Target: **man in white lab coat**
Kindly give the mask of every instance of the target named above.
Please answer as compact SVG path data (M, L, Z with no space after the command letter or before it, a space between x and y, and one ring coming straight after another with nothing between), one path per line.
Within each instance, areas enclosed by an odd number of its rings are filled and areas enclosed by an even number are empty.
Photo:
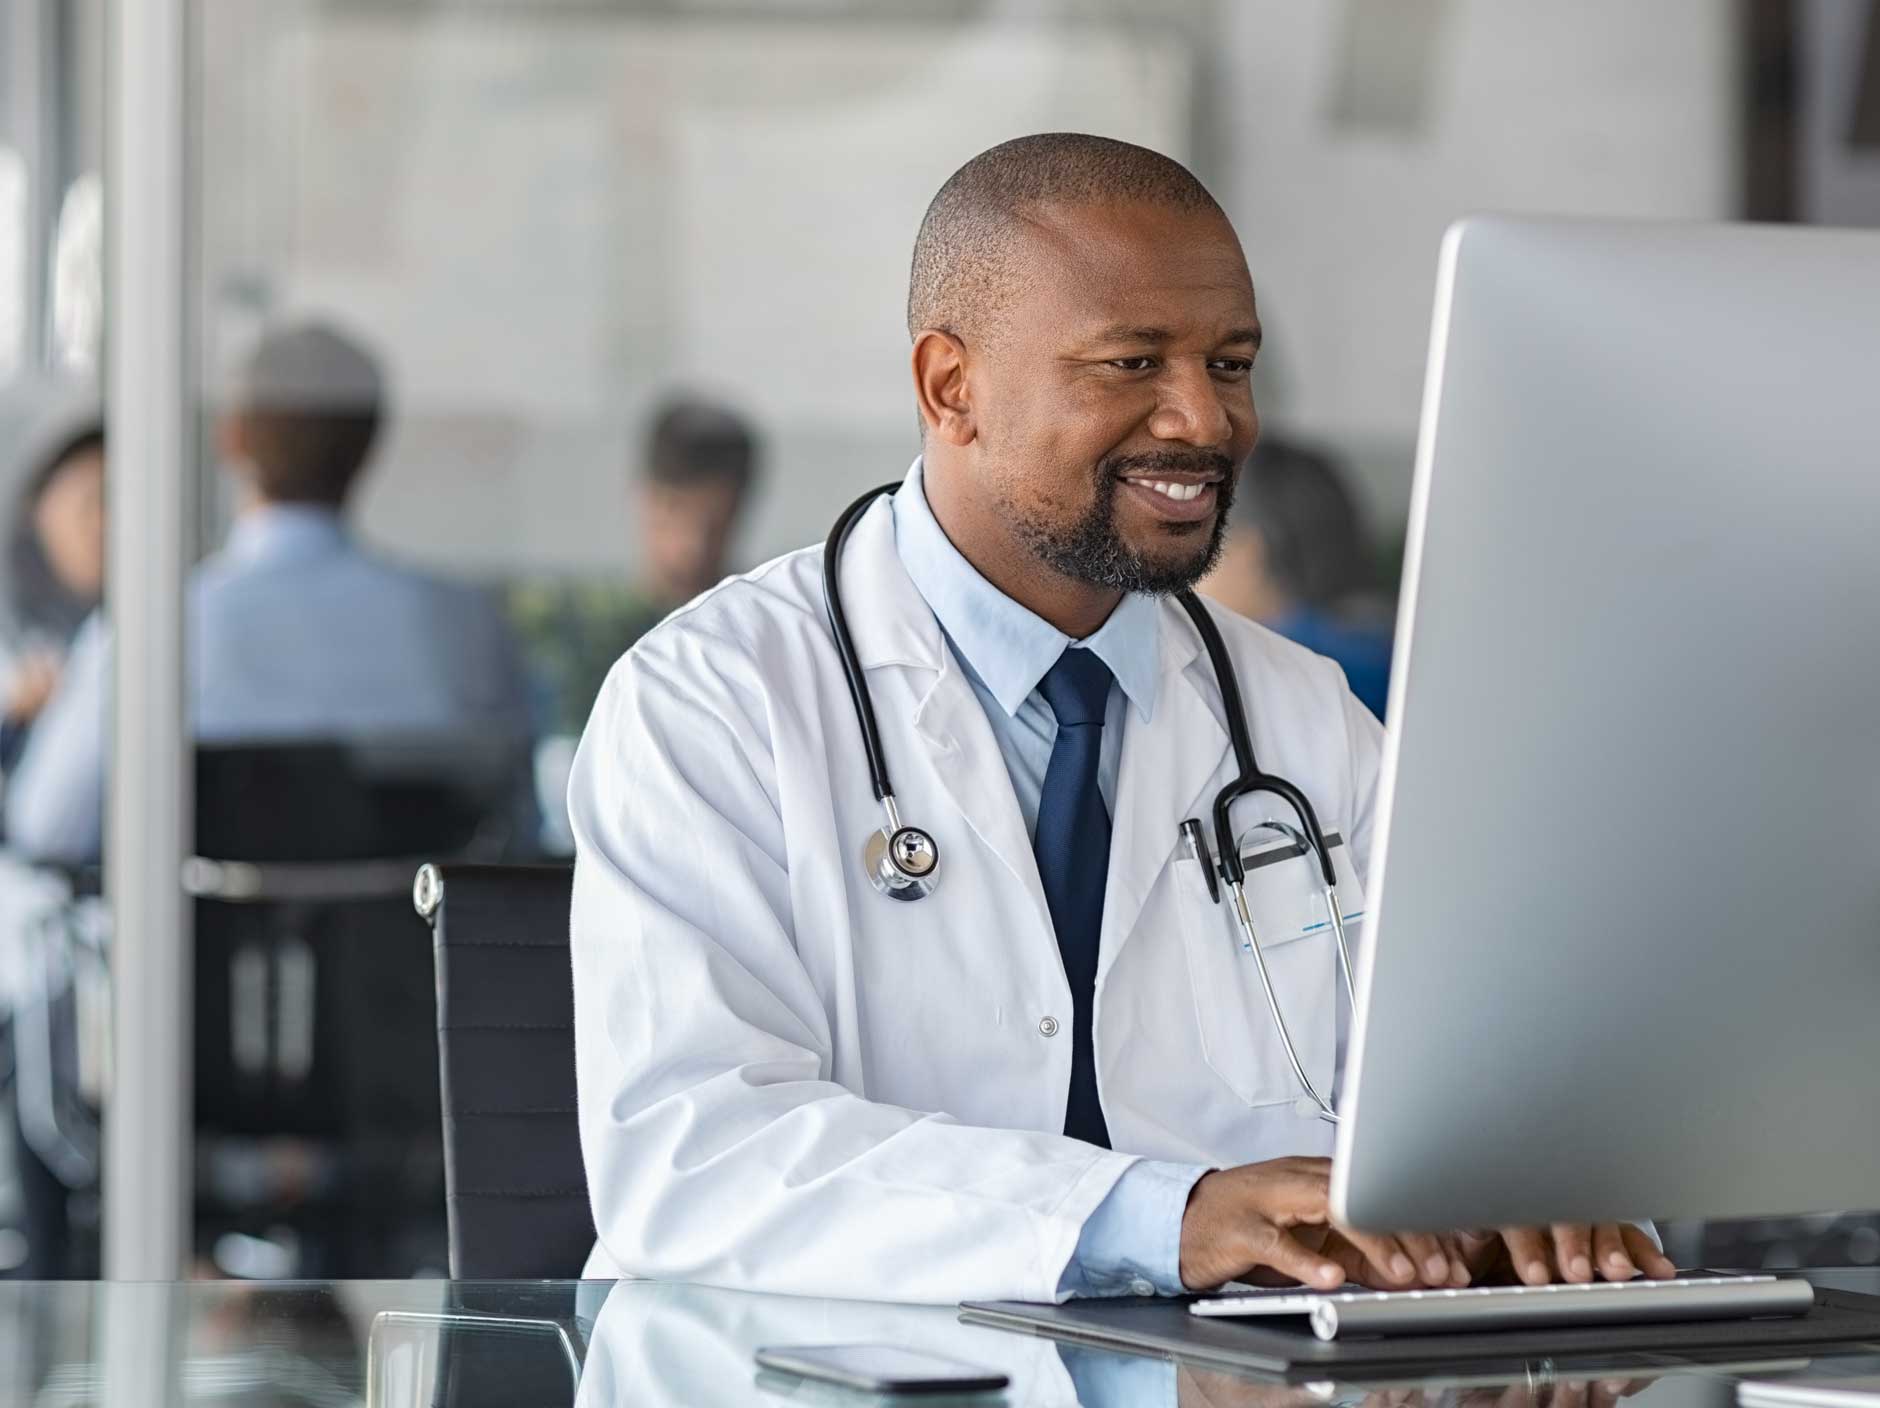
M1221 694L1193 625L1172 599L1214 560L1236 475L1258 435L1250 378L1261 338L1253 290L1237 237L1206 189L1174 161L1116 141L1062 134L1019 139L981 154L947 181L926 214L914 252L908 312L923 458L857 522L838 570L849 626L903 817L938 843L938 888L913 904L877 892L859 854L881 818L822 590L823 550L794 552L708 593L644 638L613 670L584 737L569 796L578 852L572 927L582 1135L599 1242L589 1271L692 1279L754 1289L910 1301L1193 1290L1241 1277L1450 1286L1506 1265L1530 1282L1671 1273L1641 1229L1609 1225L1390 1238L1329 1225L1329 1126L1296 1112L1298 1089L1228 910L1214 902L1177 829L1235 775ZM1296 782L1365 870L1381 733L1334 665L1250 623L1216 612L1262 762ZM1266 955L1309 1076L1333 1089L1347 1036L1330 936L1279 934Z

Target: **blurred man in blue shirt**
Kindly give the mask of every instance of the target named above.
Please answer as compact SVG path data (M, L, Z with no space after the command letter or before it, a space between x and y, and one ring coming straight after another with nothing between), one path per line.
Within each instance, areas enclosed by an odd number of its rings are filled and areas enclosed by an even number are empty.
M1351 691L1380 719L1384 718L1392 656L1394 617L1388 598L1377 592L1377 568L1358 510L1335 461L1322 452L1270 432L1262 437L1242 475L1233 505L1231 527L1217 566L1199 586L1203 593L1341 665Z
M190 585L188 633L192 714L197 739L217 743L463 737L522 743L529 730L517 656L498 611L480 592L389 563L357 544L343 514L381 425L384 395L379 368L365 349L328 327L304 324L265 337L240 374L234 409L220 427L220 449L240 492L236 523L224 548L201 564ZM5 792L6 839L11 847L35 859L71 862L94 860L101 850L111 648L109 625L99 613L81 629L57 692L45 707Z

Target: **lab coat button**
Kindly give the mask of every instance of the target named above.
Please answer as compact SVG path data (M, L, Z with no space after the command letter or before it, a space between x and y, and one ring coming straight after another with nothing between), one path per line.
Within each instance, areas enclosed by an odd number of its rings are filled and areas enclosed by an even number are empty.
M1130 1289L1133 1295L1140 1297L1154 1296L1155 1292L1154 1284L1143 1278L1137 1278L1131 1284Z
M1053 1017L1047 1015L1040 1020L1039 1029L1042 1035L1048 1038L1056 1035L1059 1029L1059 1022Z

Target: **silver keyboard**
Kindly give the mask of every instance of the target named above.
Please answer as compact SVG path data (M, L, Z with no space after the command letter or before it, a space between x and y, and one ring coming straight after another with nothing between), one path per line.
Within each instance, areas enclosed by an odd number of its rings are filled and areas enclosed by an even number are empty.
M1806 1280L1765 1275L1742 1275L1577 1284L1524 1285L1382 1292L1362 1290L1323 1292L1249 1290L1198 1299L1188 1305L1193 1316L1242 1318L1306 1317L1315 1336L1328 1342L1344 1335L1434 1334L1515 1329L1731 1319L1805 1314L1813 1305L1813 1289Z

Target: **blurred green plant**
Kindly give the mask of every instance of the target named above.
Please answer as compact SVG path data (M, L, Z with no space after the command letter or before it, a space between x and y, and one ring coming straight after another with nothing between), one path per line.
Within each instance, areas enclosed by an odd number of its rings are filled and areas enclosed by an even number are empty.
M538 703L539 726L549 733L580 734L610 668L638 638L666 615L672 607L612 580L575 579L525 582L512 587L505 596L505 611L522 645Z

